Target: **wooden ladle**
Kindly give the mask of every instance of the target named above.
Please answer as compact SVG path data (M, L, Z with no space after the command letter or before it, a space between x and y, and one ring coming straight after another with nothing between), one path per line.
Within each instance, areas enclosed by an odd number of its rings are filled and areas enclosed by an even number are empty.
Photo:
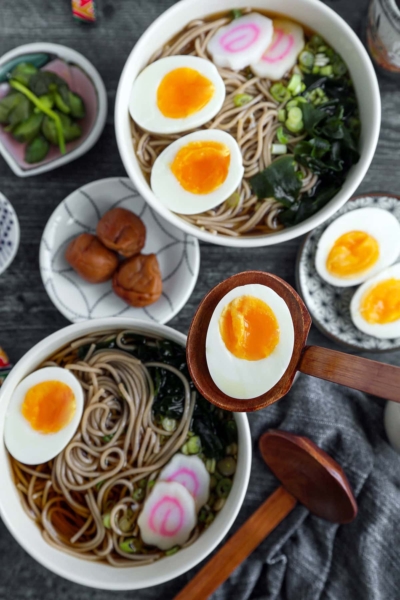
M313 514L329 521L342 524L351 522L357 516L357 504L345 473L338 463L306 437L302 437L282 431L271 430L260 437L260 448L262 456L269 467L282 484L257 510L175 598L175 600L206 600L251 553L292 510L298 501L308 508Z
M400 403L400 368L390 365L317 346L306 346L307 337L312 323L310 315L303 301L294 289L279 277L262 271L246 271L233 276L217 285L207 294L198 307L189 330L186 350L187 362L191 377L198 391L208 400L222 409L238 412L248 412L261 409L279 400L290 390L297 371ZM212 380L207 365L205 348L208 326L213 313L220 300L232 289L246 284L260 284L271 288L286 302L292 317L294 328L294 348L289 366L279 381L267 392L257 397L245 400L235 399L222 392Z

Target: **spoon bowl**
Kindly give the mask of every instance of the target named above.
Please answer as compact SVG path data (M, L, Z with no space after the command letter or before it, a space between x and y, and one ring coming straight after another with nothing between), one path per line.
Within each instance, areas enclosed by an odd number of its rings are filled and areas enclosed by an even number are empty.
M201 302L194 316L189 331L186 351L188 368L192 379L198 391L209 401L222 409L237 412L249 412L259 410L274 403L285 395L291 388L297 371L385 398L400 403L400 367L393 366L316 346L305 346L312 321L311 317L303 301L294 289L282 279L275 275L260 271L247 271L235 275L225 280L213 288ZM211 318L220 300L234 288L250 284L259 284L270 288L278 294L288 306L294 326L294 345L291 360L281 379L271 388L263 394L250 399L238 399L230 397L218 388L211 377L206 360L206 337Z

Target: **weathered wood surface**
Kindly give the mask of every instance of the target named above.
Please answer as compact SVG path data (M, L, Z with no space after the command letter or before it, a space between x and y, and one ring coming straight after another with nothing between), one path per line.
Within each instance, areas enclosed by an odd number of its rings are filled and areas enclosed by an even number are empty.
M67 321L53 306L43 287L38 268L39 243L43 229L52 211L68 194L81 185L106 176L124 176L125 172L118 153L113 126L114 103L117 85L123 65L131 49L144 29L164 10L173 4L173 0L98 0L98 23L94 26L86 26L71 19L70 0L0 0L0 55L23 43L45 41L66 44L83 53L99 69L108 90L109 108L106 127L97 145L81 159L47 174L25 180L17 178L0 159L0 189L12 202L18 214L21 227L21 244L18 256L9 270L0 277L0 342L14 363L33 345L47 335L66 325ZM112 593L88 590L68 583L49 573L30 558L14 541L4 527L0 524L0 600L50 600L54 598L61 600L108 600L112 598L153 598L160 593L167 599L182 587L184 579L146 592ZM195 308L208 289L224 278L244 269L261 269L275 273L294 285L294 270L297 250L302 240L298 239L278 246L243 251L202 244L201 271L196 288L187 305L170 325L186 333ZM380 77L383 109L381 137L373 163L359 191L386 191L395 193L399 191L400 109L399 83ZM331 0L327 3L346 19L360 36L363 32L368 0ZM340 349L313 327L308 343ZM399 363L400 352L369 357L395 364Z

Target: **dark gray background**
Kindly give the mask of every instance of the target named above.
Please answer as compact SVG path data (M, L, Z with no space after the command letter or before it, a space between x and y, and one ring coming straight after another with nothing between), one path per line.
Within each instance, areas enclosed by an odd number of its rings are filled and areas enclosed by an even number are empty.
M21 44L39 41L55 42L70 46L83 53L96 66L104 80L108 92L109 108L105 130L95 147L82 158L50 173L27 179L19 179L12 173L4 161L0 159L0 189L10 200L18 213L21 229L21 245L17 256L11 267L0 277L0 342L14 363L40 339L68 324L50 301L43 287L38 268L39 243L44 226L56 206L76 188L99 178L125 175L116 144L114 132L114 103L117 85L124 62L139 36L154 19L174 2L170 0L102 0L97 2L98 21L94 26L80 24L72 19L69 0L0 0L0 55ZM175 585L167 584L151 592L137 592L113 593L93 591L71 584L48 572L29 557L16 543L0 522L0 599L27 600L69 599L150 598L159 594L168 600L187 579L184 575ZM241 250L201 244L201 268L198 283L188 303L170 325L185 333L195 308L208 289L227 276L248 268L266 270L278 274L293 285L296 255L302 239L297 239L280 245L264 248ZM400 129L398 83L379 77L382 99L382 126L379 144L374 160L358 192L377 191L398 192ZM368 0L331 0L328 4L344 17L359 35L363 35ZM340 349L313 327L310 337L312 343ZM397 364L400 356L399 352L375 356L380 360ZM248 500L257 484L257 474L253 471ZM249 506L246 502L236 524L243 521ZM250 422L262 417L250 415Z

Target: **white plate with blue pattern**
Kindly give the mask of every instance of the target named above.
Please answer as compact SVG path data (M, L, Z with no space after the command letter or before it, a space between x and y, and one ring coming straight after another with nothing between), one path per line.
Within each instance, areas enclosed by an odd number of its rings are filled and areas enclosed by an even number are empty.
M357 351L385 352L400 349L400 338L386 339L379 339L361 332L354 326L350 314L350 301L358 286L341 288L330 285L319 276L315 268L315 254L320 237L328 226L341 215L353 210L371 206L381 208L390 212L400 221L400 198L394 195L379 193L371 193L355 197L349 201L332 217L321 226L312 231L306 238L299 251L296 269L296 281L297 289L312 316L313 322L324 334L340 344Z
M43 282L50 299L62 314L72 322L76 322L105 317L129 316L159 323L165 323L174 317L186 303L194 288L198 277L200 262L200 253L198 240L165 221L149 207L128 178L109 178L92 182L73 192L58 206L49 219L42 236L40 248L40 269ZM125 208L140 216L146 227L146 243L142 253L153 253L157 256L163 281L163 292L159 300L153 304L143 308L131 307L113 293L110 281L99 284L91 284L80 278L65 260L65 251L70 241L83 232L95 233L97 224L104 213L117 206Z
M11 264L18 250L20 238L20 232L18 219L14 209L6 197L0 192L0 274L4 272Z

